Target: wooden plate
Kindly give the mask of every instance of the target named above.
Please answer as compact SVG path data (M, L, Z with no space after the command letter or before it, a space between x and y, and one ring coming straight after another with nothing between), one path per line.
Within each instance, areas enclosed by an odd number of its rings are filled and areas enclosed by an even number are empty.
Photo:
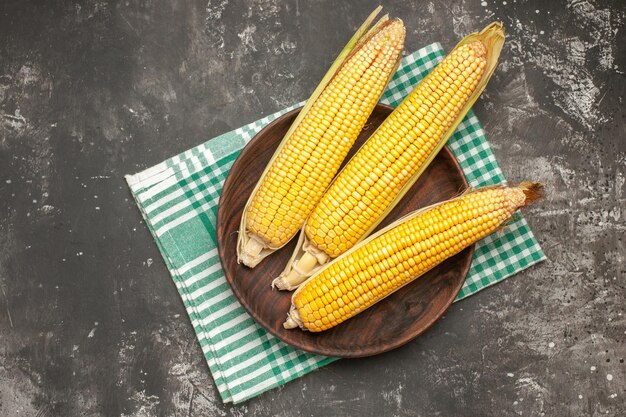
M309 352L336 357L361 357L382 353L403 345L428 329L448 308L460 290L470 267L474 246L468 248L367 310L328 331L316 333L284 329L282 325L290 306L291 292L272 290L269 284L284 268L294 249L297 238L264 260L256 268L251 269L237 263L236 249L238 230L243 209L258 179L279 143L298 113L296 109L277 119L260 131L243 150L233 165L222 191L217 214L217 242L220 259L226 277L239 301L253 318L272 334L289 344ZM458 162L445 147L417 182L379 227L383 227L399 217L418 208L453 197L468 186ZM368 138L393 109L387 106L378 105L369 120L349 156Z

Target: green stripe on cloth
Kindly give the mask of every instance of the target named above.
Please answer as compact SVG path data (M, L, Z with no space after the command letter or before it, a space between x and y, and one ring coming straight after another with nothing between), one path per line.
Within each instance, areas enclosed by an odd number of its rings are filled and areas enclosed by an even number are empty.
M215 218L221 188L231 166L245 144L268 123L303 103L298 104L213 139L144 171L126 178L133 195L159 248L183 301L217 387L224 402L238 403L330 363L337 359L306 353L287 345L270 335L253 321L236 300L225 280L219 261L215 239ZM546 258L521 214L504 229L478 243L470 272L457 301L500 281ZM475 187L506 182L478 119L471 111L461 124L447 145L456 156L470 184ZM445 56L440 44L432 44L405 57L380 101L396 106L411 90Z

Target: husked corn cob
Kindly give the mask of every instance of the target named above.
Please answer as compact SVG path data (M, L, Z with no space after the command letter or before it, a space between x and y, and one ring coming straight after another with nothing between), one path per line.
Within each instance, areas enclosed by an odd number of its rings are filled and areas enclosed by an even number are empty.
M487 73L488 56L500 51L489 51L483 41L478 37L470 42L460 44L426 77L382 124L341 171L311 213L304 226L306 240L302 257L296 261L292 270L285 273L273 283L280 289L291 289L301 283L315 266L338 256L350 248L369 233L386 215L393 203L409 183L414 182L442 147L453 129L469 110L468 103ZM492 31L499 32L501 27L496 25Z
M443 261L498 229L519 208L532 202L540 197L541 184L527 182L515 187L489 187L470 192L457 198L414 213L400 220L356 246L350 251L329 264L317 274L305 282L292 296L292 306L284 326L289 329L297 327L314 332L326 330L354 316L415 279Z
M426 160L467 100L483 74L486 62L486 49L479 40L452 51L437 67L410 95L408 99L389 117L346 166L312 212L304 230L311 243L331 257L336 257L354 245L370 226L384 211L404 184Z
M405 27L400 19L386 20L379 23L365 39L360 41L315 101L275 155L245 209L245 242L240 246L239 260L252 268L268 253L283 246L297 233L333 178L374 108L399 62L405 36Z

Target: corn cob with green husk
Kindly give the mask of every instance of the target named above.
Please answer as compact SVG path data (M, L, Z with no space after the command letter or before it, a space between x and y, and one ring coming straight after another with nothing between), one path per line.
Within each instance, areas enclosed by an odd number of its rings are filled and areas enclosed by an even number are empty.
M502 227L516 210L531 203L540 197L541 184L526 182L516 187L489 187L469 192L459 197L409 214L359 244L326 266L314 276L308 279L292 296L292 305L284 328L300 328L313 332L326 330L356 315L420 276L453 255Z
M311 213L305 224L295 251L284 272L272 284L280 289L294 289L327 262L343 253L369 234L384 218L415 182L447 141L485 87L495 68L504 39L504 32L501 24L493 23L480 32L467 36L453 50L429 75L423 79L390 116L386 119L340 172Z
M381 8L379 7L360 28L334 63L287 133L258 182L244 210L241 222L238 244L238 260L250 267L256 266L263 258L284 245L298 232L307 217L330 183L374 108L399 63L406 31L401 20L382 17L370 30L370 25Z

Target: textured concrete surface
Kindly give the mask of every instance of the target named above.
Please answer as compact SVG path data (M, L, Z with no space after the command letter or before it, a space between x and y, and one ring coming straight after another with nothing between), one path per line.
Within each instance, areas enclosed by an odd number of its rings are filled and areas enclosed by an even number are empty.
M369 359L341 361L237 407L221 404L177 292L123 181L123 174L136 172L212 137L307 97L347 38L377 2L226 0L197 1L43 2L7 0L0 3L0 416L263 416L267 415L408 416L622 416L626 415L626 221L626 35L626 2L605 0L535 1L454 0L386 2L388 12L403 18L408 26L407 51L438 40L449 50L460 37L496 18L504 22L509 34L500 66L476 108L506 174L512 182L531 178L545 183L549 194L544 203L530 209L527 216L550 260L452 307L446 317L424 336L397 351Z

